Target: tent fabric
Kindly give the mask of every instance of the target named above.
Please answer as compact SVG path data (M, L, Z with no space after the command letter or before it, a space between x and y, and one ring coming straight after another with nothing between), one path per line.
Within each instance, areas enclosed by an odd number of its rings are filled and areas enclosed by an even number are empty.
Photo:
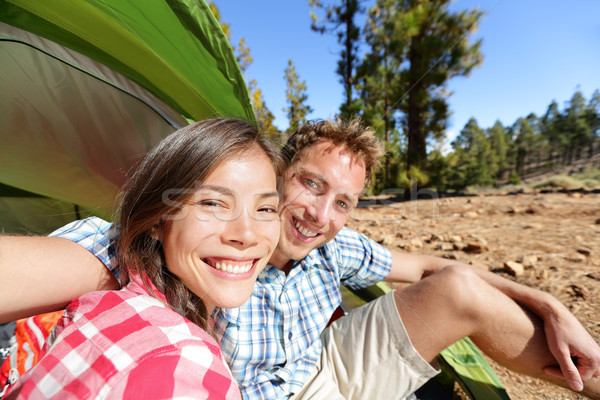
M220 27L205 3L197 1L129 0L32 1L10 0L0 3L0 146L0 232L24 232L47 233L69 221L93 214L110 219L114 205L114 199L128 171L154 144L174 130L192 121L219 116L231 116L255 121L245 84L231 48Z
M247 90L233 52L217 21L204 1L186 0L54 0L50 2L42 0L6 0L0 9L0 17L4 22L47 38L90 57L127 76L158 96L189 119L197 120L224 115L243 118L253 121L254 117Z

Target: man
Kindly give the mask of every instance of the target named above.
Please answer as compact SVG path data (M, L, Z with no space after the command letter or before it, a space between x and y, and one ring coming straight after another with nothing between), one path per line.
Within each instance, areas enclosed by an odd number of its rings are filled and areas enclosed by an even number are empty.
M303 125L293 134L283 150L288 167L284 175L281 237L278 248L258 280L251 299L241 308L220 311L215 314L216 330L222 337L223 350L246 398L259 399L287 398L394 398L409 394L437 372L429 365L441 350L462 337L469 336L488 355L509 368L580 391L593 398L600 398L600 348L575 318L552 296L485 272L473 270L463 264L433 257L411 255L385 249L364 236L342 227L358 202L358 197L382 153L373 133L355 121L334 123L325 121ZM39 277L43 275L54 304L59 305L82 291L97 287L115 287L115 281L105 272L100 259L113 268L114 259L107 250L106 228L91 221L86 232L79 223L62 233L90 249L98 258L63 239L15 238L8 242L0 242L0 259L8 252L6 260L20 260L29 247L24 268ZM357 288L370 285L382 279L416 283L379 299L324 328L341 299L340 282ZM77 283L67 289L68 295L53 294L52 274L38 272L43 263L53 273L61 270L90 270L94 273L76 272ZM11 314L18 317L23 310L46 311L43 300L28 300ZM51 250L40 260L35 244Z

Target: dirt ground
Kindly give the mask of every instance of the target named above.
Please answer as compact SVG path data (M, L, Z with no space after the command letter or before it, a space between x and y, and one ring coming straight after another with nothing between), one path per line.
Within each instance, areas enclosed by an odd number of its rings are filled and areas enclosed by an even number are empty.
M600 190L544 193L528 190L517 193L438 198L433 193L431 199L408 202L395 202L389 198L368 199L357 208L348 224L352 228L365 233L386 246L412 252L445 257L488 269L505 277L550 293L567 306L589 331L596 341L600 341ZM541 381L517 374L500 367L492 361L492 365L503 382L511 398L528 400L551 399L584 399L584 397Z

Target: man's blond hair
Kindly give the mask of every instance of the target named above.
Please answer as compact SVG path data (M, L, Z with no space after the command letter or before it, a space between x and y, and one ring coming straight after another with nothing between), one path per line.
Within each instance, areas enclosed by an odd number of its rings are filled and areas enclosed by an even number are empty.
M337 145L347 147L357 158L365 163L366 173L365 186L371 182L372 174L380 165L380 159L385 153L383 147L377 138L373 130L363 125L359 119L354 119L345 121L337 118L335 122L330 120L309 121L303 124L292 133L282 150L285 168L289 168L301 159L303 153L306 149L320 141L325 140Z

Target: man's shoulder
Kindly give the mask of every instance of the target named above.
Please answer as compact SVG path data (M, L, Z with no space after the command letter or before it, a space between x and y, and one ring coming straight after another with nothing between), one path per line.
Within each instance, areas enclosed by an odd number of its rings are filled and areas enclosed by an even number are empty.
M329 242L323 247L329 246L335 249L355 248L357 246L363 246L367 244L372 247L373 246L379 246L377 243L365 235L347 227L343 227L337 235Z

